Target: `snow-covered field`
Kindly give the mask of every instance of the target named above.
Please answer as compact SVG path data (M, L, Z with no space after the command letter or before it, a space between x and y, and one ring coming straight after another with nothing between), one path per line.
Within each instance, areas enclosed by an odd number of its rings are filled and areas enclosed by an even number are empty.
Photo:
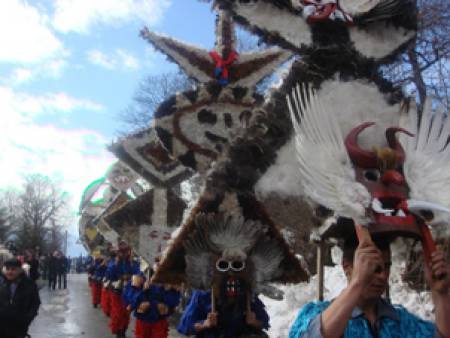
M271 319L270 324L269 336L272 338L287 338L290 327L294 321L301 307L307 303L317 299L317 276L313 276L309 283L305 283L294 285L278 285L276 286L285 292L284 300L280 301L276 301L263 296L261 298L265 304ZM390 282L390 293L393 304L401 304L413 313L424 319L433 320L433 307L429 292L418 292L411 289L406 284L401 282L400 275L404 269L404 252L401 248L404 246L397 243L392 248L393 255ZM346 287L346 278L339 264L334 267L325 267L325 299L329 300L335 298ZM339 249L333 248L333 261L337 263L341 261L341 253Z

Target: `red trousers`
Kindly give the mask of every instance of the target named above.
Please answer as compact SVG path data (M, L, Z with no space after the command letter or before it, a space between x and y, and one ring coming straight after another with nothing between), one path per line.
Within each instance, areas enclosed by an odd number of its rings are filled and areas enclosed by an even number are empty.
M154 323L150 323L137 319L136 318L135 335L136 338L168 338L169 327L168 322L165 318Z
M100 304L101 300L102 290L102 285L101 283L91 282L90 285L91 289L92 303L93 305L97 305Z
M110 316L111 306L111 302L110 295L112 291L111 290L106 288L102 288L101 299L101 307L103 311L103 312L106 316Z
M129 324L130 316L129 312L126 310L126 306L120 294L111 290L110 297L111 306L110 317L110 322L109 324L112 334L115 334L123 332L127 330Z

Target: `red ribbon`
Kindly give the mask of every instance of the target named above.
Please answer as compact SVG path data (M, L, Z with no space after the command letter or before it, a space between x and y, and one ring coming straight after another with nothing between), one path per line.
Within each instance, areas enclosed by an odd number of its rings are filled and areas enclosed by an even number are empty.
M311 23L320 22L325 20L328 19L331 14L337 9L337 5L332 3L329 3L322 6L320 6L315 14L313 14L307 18L307 22Z
M235 51L231 51L226 59L224 59L215 51L210 51L209 54L213 60L217 69L221 69L221 71L220 78L228 80L229 74L228 66L230 66L238 57L238 53Z

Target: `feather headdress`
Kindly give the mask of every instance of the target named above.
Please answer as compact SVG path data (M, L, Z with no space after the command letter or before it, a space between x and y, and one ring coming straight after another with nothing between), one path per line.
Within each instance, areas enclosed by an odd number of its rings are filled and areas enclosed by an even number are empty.
M427 101L420 123L418 123L417 112L413 105L409 110L405 104L393 117L378 104L381 114L373 116L371 120L361 111L356 113L352 112L350 106L342 111L335 110L339 105L327 103L325 91L316 92L306 85L298 85L287 99L294 127L299 171L305 195L314 202L334 211L336 215L353 219L357 224L373 224L381 232L390 230L404 234L419 234L416 222L417 216L422 220L427 215L426 223L433 224L450 220L450 160L448 143L450 127L447 116L441 109L432 114L431 101ZM370 145L363 141L361 133L370 133L368 128L378 123L385 124L388 120L390 125L383 125L386 134L371 139ZM402 133L402 143L398 142L395 136L398 131ZM357 101L358 97L353 96L351 102ZM369 103L373 96L365 98ZM348 125L353 125L352 129L348 131ZM366 148L362 147L361 143L366 143Z

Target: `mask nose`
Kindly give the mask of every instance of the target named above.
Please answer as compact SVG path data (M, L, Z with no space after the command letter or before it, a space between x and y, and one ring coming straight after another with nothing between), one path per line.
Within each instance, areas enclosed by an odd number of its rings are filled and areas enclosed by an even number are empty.
M399 185L403 185L406 183L404 178L402 174L399 172L395 170L388 170L386 171L385 171L381 179L381 180L385 185L394 184Z

